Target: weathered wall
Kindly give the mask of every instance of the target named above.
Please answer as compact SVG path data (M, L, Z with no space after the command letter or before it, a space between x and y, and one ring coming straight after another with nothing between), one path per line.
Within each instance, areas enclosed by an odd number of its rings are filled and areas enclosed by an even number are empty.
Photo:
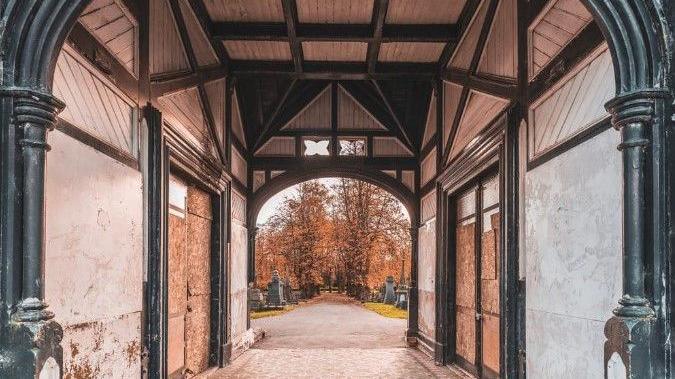
M248 234L245 222L245 211L246 203L244 197L233 191L232 196L232 212L231 235L230 260L230 294L231 302L230 306L231 314L231 336L233 355L235 357L249 347L252 342L247 333L247 295L248 281L247 274Z
M619 132L608 130L526 173L525 198L527 312L526 319L527 366L528 376L536 378L558 376L586 378L603 376L603 327L621 294L621 197L621 157L616 147L619 142Z
M437 195L433 192L422 199L422 215L421 226L419 229L418 252L418 317L419 333L422 334L422 339L431 342L435 341L435 281L436 259L436 222L435 215L436 209L435 204Z
M53 150L48 154L46 188L46 299L64 329L64 365L66 378L102 377L137 378L140 374L142 287L143 277L143 209L141 173L55 130L48 138Z

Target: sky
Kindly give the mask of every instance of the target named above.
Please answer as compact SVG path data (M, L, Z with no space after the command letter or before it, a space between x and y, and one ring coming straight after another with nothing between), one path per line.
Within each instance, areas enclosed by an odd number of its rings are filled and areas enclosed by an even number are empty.
M294 185L283 190L271 197L263 206L259 212L256 224L259 225L265 224L277 211L286 197L292 196L295 192L298 185ZM322 178L317 180L328 187L338 183L339 178ZM400 204L401 208L405 215L409 215L403 204Z

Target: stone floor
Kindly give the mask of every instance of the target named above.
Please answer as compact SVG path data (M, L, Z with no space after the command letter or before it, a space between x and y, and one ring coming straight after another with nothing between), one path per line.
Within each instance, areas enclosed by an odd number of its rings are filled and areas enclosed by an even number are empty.
M461 374L452 372L446 367L437 367L429 357L416 349L406 348L402 337L407 321L382 317L345 297L333 294L326 294L284 315L254 320L251 326L265 330L266 338L238 358L229 366L214 373L210 378L409 378L464 378Z

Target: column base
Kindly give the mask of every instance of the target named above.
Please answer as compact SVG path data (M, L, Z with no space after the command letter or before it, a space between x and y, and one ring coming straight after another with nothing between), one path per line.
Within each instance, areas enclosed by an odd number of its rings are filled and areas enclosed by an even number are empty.
M655 326L656 318L651 316L645 317L624 317L614 316L605 325L605 333L606 339L604 350L605 378L651 378L653 375L651 342Z
M63 337L62 327L56 322L52 320L43 321L17 322L13 321L3 327L2 336L3 340L0 346L0 378L59 378L63 376L63 351L60 343Z

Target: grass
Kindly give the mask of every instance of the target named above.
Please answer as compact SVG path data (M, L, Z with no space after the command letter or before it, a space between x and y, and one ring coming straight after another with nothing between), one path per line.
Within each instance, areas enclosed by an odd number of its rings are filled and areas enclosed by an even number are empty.
M250 318L253 319L258 319L268 317L278 316L291 311L297 306L293 305L288 305L281 309L267 310L251 311Z
M406 309L401 309L397 308L393 305L381 303L371 302L363 303L364 307L385 317L392 318L403 319L407 319L408 313Z

